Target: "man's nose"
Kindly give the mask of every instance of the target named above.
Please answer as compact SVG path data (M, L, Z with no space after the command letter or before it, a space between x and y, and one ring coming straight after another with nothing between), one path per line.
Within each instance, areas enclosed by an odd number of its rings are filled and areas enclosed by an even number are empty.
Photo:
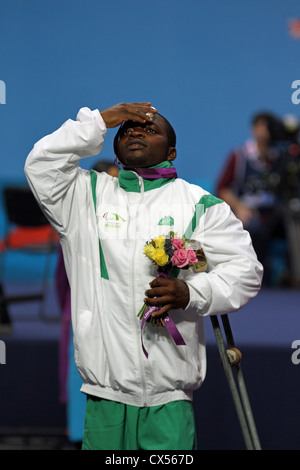
M144 136L145 134L145 129L141 127L137 127L135 128L134 128L130 134L131 138L132 137Z

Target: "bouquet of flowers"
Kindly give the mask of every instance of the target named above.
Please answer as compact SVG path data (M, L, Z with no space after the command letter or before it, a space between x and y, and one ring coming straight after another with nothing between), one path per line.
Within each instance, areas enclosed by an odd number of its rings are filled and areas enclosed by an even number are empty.
M204 253L197 242L185 239L185 237L179 238L175 236L174 232L170 232L169 236L159 236L146 243L144 250L144 254L157 266L157 277L170 277L172 271L180 269L187 269L191 266L197 272L206 271L207 265ZM137 315L142 321L142 329L145 321L151 321L152 324L159 326L166 326L177 344L185 344L177 329L168 315L163 318L155 319L151 317L151 313L160 307L149 307L145 303Z
M146 243L144 250L144 254L158 266L158 271L166 272L170 271L173 266L180 268L186 268L198 262L198 259L195 252L192 248L192 242L187 242L184 237L182 238L175 238L174 234L172 231L169 237L161 236L157 237Z

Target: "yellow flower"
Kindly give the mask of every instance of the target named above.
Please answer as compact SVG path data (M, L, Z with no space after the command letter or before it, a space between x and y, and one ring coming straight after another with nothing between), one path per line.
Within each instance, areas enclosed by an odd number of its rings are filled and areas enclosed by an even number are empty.
M165 241L165 237L161 236L158 237L153 239L153 243L155 247L155 248L159 249L163 249L164 247Z
M166 265L169 259L169 256L167 255L163 249L158 249L154 251L156 252L155 253L153 259L157 265L162 266Z
M146 245L144 249L144 253L149 259L153 260L154 256L154 255L156 251L153 245L151 244L147 244L149 245Z

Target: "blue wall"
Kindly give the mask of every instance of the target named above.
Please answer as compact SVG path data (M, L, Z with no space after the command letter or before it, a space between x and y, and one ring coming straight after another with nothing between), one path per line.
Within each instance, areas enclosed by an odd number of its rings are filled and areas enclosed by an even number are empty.
M300 107L291 102L291 83L299 78L300 40L292 39L288 32L288 19L300 16L300 0L210 0L155 0L144 2L135 0L0 0L0 79L6 84L6 104L0 104L0 180L23 179L24 160L36 141L54 130L68 118L74 119L80 106L103 109L121 101L149 101L173 123L178 137L178 158L176 165L181 176L191 181L198 180L210 185L214 182L229 150L249 136L249 119L257 110L268 109L281 115L288 113L299 114ZM110 130L103 153L106 158L113 158L112 143L114 131ZM89 168L95 160L89 160L82 165Z

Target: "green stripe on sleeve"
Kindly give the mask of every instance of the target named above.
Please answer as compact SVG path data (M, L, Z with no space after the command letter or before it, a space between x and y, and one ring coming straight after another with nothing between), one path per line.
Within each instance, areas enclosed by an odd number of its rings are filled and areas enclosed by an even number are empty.
M206 194L208 195L203 195L199 201L195 206L195 210L194 215L184 235L186 239L190 239L196 227L198 226L199 220L208 208L223 202L222 200L210 194Z
M223 202L222 200L210 194L201 197L200 201L195 205L195 211L192 219L184 235L184 237L188 240L191 238L192 234L197 226L199 222L200 217L205 213L206 209L212 206ZM170 272L170 278L177 278L179 274L180 270L179 268L173 267Z

